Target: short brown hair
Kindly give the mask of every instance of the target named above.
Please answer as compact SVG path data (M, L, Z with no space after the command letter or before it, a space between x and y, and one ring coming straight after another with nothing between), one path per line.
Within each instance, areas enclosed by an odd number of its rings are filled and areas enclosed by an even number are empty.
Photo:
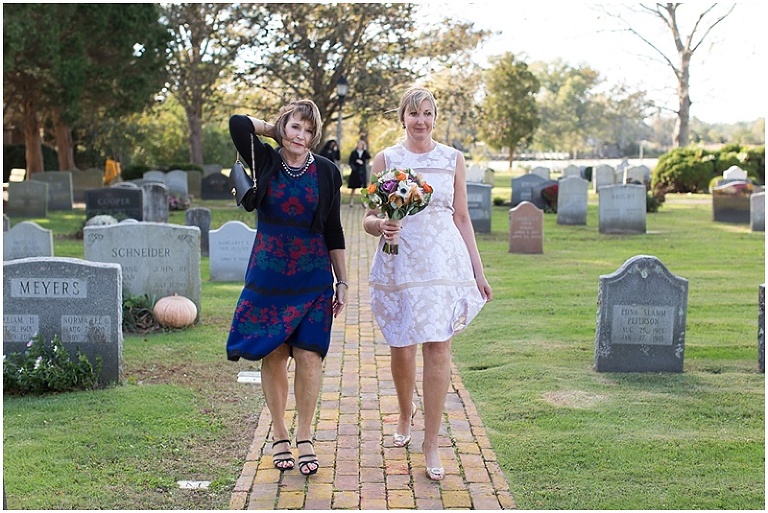
M292 100L282 108L274 125L274 131L275 139L282 147L282 142L285 137L285 129L289 120L294 114L298 115L299 119L308 121L312 127L313 135L309 145L310 150L316 147L322 137L322 132L320 128L322 125L322 119L317 105L311 100L307 99L301 100Z
M403 94L398 111L399 119L403 124L404 122L405 111L411 109L416 110L424 100L428 100L432 103L434 111L434 119L437 120L437 106L436 101L432 93L428 89L421 87L411 87Z

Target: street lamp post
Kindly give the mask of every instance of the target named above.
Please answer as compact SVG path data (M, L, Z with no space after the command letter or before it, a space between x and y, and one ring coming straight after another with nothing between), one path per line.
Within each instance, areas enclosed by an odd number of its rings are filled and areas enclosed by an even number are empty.
M344 100L349 90L349 85L345 77L342 74L336 82L336 91L339 105L337 131L337 142L339 151L341 155L342 133L342 112Z

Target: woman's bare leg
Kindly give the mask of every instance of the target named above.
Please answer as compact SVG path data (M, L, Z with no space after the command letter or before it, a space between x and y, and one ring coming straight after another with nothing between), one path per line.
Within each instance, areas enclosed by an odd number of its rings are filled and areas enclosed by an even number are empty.
M403 347L391 347L391 371L397 395L400 413L396 430L396 434L406 435L410 434L412 416L413 398L415 389L417 345Z
M431 342L422 344L422 353L424 362L423 377L424 427L424 436L423 449L426 466L430 468L438 468L443 466L439 455L438 435L443 418L444 406L451 378L451 340L443 342Z

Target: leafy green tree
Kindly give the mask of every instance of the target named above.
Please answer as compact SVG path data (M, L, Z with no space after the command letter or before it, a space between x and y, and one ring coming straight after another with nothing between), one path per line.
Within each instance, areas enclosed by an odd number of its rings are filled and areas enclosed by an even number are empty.
M207 118L206 112L210 105L221 99L219 89L235 71L235 63L242 50L246 49L253 39L255 31L252 24L265 20L262 6L251 4L217 3L171 3L164 4L162 21L173 36L169 46L170 58L168 63L169 91L175 96L185 112L188 128L189 161L200 166L204 163L203 125Z
M529 69L526 63L516 58L514 54L508 52L490 59L492 67L485 73L486 95L482 102L482 107L484 123L480 127L480 138L497 149L507 148L509 153L509 164L511 169L514 156L518 148L530 145L539 123L536 96L540 87L539 81Z
M163 69L166 33L158 23L158 10L155 4L5 4L4 9L4 104L12 114L18 113L20 123L24 125L27 167L30 173L43 171L40 131L46 120L54 129L60 169L75 168L72 129L85 112L97 111L101 116L114 116L141 109L164 82Z

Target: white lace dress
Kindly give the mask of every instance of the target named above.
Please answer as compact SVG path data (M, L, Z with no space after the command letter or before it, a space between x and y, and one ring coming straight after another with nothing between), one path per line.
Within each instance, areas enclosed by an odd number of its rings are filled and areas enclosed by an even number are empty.
M429 153L417 154L409 151L401 144L383 150L387 169L398 168L410 168L419 173L434 190L429 206L422 211L402 219L398 255L385 254L382 250L383 237L373 259L369 281L372 311L388 345L402 347L420 343L446 341L466 327L486 304L477 287L467 248L453 220L454 177L458 151L440 143Z

